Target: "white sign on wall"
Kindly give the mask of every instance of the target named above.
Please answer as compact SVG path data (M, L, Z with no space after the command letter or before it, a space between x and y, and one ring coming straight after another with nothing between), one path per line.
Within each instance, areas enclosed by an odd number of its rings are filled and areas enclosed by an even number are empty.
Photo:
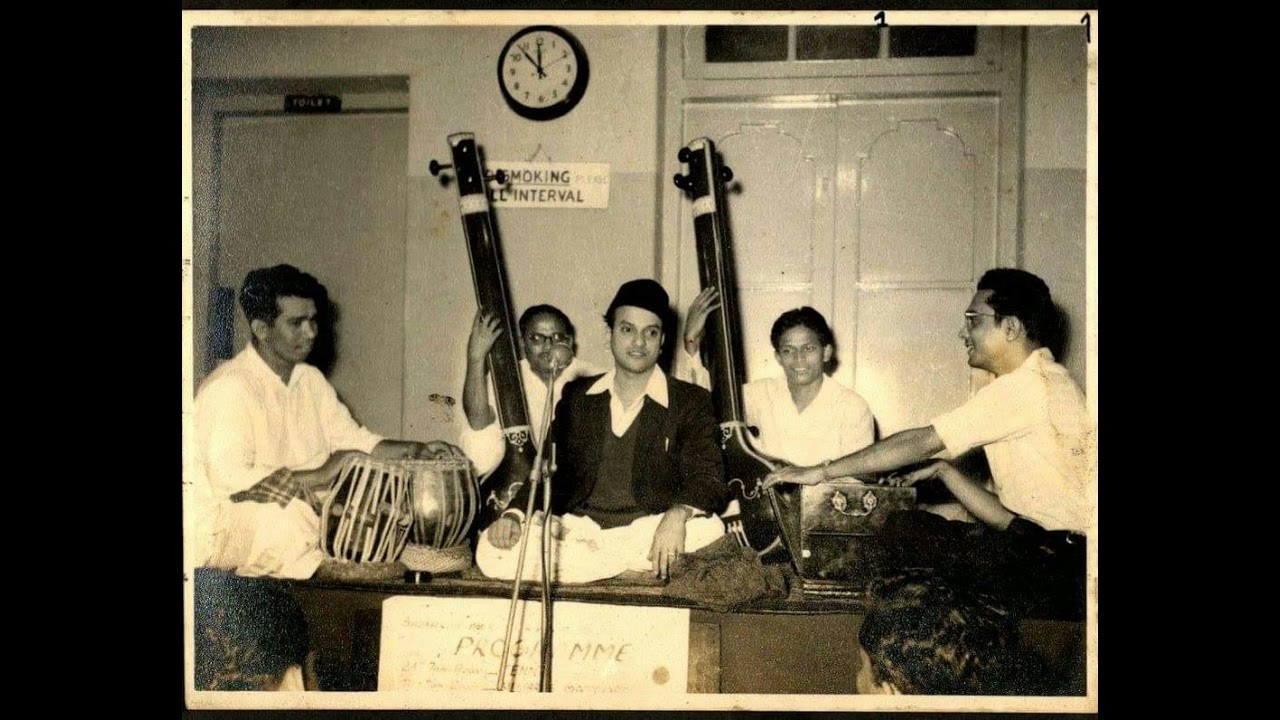
M688 682L689 609L619 606L561 601L553 605L552 692L686 693ZM397 596L383 602L378 690L496 690L510 600L494 598L460 598ZM508 679L515 662L515 692L538 692L540 670L542 605L535 601L521 601L513 634L515 651L508 665ZM524 612L522 633L519 613Z
M507 184L499 186L495 180L490 181L488 189L490 202L493 206L560 209L569 208L608 208L609 198L610 166L606 163L541 163L510 161L495 161L487 163L488 170L495 175L500 170L507 174Z

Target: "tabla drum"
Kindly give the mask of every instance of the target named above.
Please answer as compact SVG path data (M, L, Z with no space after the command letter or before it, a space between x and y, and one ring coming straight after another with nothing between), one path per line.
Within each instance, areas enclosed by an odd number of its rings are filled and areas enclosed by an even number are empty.
M399 560L410 569L442 573L462 570L472 566L472 554L468 535L480 509L480 490L468 460L456 458L399 460L396 465L406 470L411 479L413 519L409 540Z
M385 563L397 561L407 544L414 518L411 471L399 464L376 459L366 455L350 457L344 464L321 509L320 544L326 557L344 563Z

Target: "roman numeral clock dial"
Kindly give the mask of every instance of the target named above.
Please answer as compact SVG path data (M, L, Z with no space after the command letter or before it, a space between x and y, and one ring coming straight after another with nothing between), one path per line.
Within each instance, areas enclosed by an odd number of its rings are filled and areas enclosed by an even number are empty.
M513 111L528 119L542 121L559 118L571 111L580 101L585 93L588 77L588 62L586 53L577 39L563 29L549 26L536 26L523 29L512 36L503 49L498 62L498 74L499 84L504 98Z

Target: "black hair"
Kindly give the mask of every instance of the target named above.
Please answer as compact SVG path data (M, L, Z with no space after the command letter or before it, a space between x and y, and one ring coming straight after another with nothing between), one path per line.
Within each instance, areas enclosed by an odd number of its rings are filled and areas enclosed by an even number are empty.
M268 268L261 268L250 271L243 282L239 295L239 303L248 321L261 320L269 324L274 323L280 312L278 299L282 297L295 297L313 300L318 309L325 307L328 303L327 291L315 277L287 264L281 264Z
M272 579L243 577L221 570L201 569L196 571L195 600L195 688L202 690L274 690L290 665L304 665L309 648L308 629L304 613L297 601L280 582Z
M522 337L527 333L529 327L538 316L547 315L555 318L562 322L568 335L576 337L576 331L574 325L566 314L558 308L549 304L538 304L530 307L523 312L518 321L519 332Z
M1059 317L1053 304L1048 286L1041 278L1027 271L1010 268L995 268L984 273L977 286L977 290L991 290L991 295L987 302L999 318L1004 317L1017 317L1024 326L1028 340L1038 346L1044 345L1058 334Z
M775 321L771 329L770 336L771 344L775 351L779 350L781 338L786 332L796 327L804 327L812 331L818 338L821 345L835 347L834 335L824 316L817 310L809 306L804 306L783 312ZM823 371L828 374L834 372L839 362L833 349L832 357L823 363Z
M1053 691L1034 687L1051 682L1043 659L1021 645L1017 617L989 596L956 587L932 575L913 574L881 580L872 585L873 606L859 630L859 642L871 660L871 676L874 683L889 682L904 694L977 695L1023 695L1049 694Z
M827 322L820 312L808 305L783 312L773 324L770 335L770 340L775 351L779 349L780 337L789 330L795 327L806 327L816 334L823 346L834 345L834 336Z

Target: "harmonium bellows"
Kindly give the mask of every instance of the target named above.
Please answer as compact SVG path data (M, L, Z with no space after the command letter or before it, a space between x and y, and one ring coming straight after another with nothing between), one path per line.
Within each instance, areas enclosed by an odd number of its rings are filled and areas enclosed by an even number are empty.
M800 548L796 562L805 595L846 597L863 593L875 571L867 556L887 518L892 512L915 509L916 488L869 484L848 478L800 488L799 519Z

